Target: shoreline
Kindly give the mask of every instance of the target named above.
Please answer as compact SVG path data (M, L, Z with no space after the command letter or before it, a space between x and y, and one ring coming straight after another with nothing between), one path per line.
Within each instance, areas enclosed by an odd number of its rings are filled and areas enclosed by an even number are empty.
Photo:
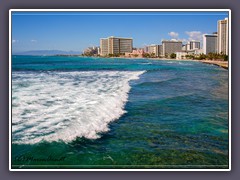
M126 57L97 57L97 56L95 57L93 56L88 58L101 58L118 59L130 59L128 60L135 59L143 59L147 60L164 61L183 61L200 62L206 64L210 64L215 65L228 70L228 61L224 61L210 60L204 60L188 59L177 59L161 58L145 58L141 57L137 58L136 56L136 58ZM87 56L75 55L45 55L48 56L57 56L62 57L60 56L65 57L80 57L87 58ZM43 56L41 55L23 55L26 56ZM15 56L23 56L21 55L12 55Z
M202 63L215 65L228 70L228 61L220 61L208 60L205 60L201 61Z
M102 58L119 59L129 59L129 60L134 59L138 59L142 60L140 59L147 60L159 60L162 61L160 60L165 61L197 61L201 62L201 60L189 59L177 59L163 58L147 58L141 57L137 58L139 57L134 58L128 57L99 57Z
M168 60L173 61L187 61L196 62L200 62L206 64L210 64L215 65L228 70L228 61L224 61L208 60L204 60L188 59L175 59L159 58L129 58L121 57L119 58L132 59L141 59L154 60L158 60L167 61L165 60L170 61Z

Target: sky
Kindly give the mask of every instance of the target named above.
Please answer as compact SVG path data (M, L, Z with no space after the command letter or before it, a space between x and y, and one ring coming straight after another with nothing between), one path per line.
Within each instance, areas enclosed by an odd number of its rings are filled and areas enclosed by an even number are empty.
M182 40L184 45L189 40L202 41L202 34L211 34L217 31L217 21L228 17L228 12L225 11L217 12L150 12L70 12L33 12L12 12L11 20L12 26L12 52L18 52L34 50L53 50L74 51L78 51L82 52L87 47L100 45L100 38L105 38L110 36L123 37L129 37L133 38L133 46L137 48L152 44L161 44L161 40L169 40L173 39Z

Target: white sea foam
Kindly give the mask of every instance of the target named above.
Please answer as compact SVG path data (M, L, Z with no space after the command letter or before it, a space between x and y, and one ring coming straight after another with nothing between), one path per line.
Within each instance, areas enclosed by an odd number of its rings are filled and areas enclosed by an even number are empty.
M149 62L144 62L142 63L137 63L139 64L143 64L148 65L153 63Z
M108 131L108 123L115 120L125 113L124 106L127 100L130 88L129 81L137 79L145 71L88 71L86 72L43 72L39 73L33 72L26 73L16 72L13 73L12 102L12 137L14 143L29 144L37 143L43 140L51 142L61 140L69 142L79 137L83 137L93 139L99 138L98 133Z

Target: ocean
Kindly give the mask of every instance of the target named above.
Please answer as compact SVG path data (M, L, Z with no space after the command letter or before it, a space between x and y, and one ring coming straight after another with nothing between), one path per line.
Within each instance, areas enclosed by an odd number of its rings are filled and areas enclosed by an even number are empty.
M219 67L195 61L155 60L139 59L103 58L79 57L45 56L13 56L12 56L12 140L11 156L12 168L27 168L56 169L60 168L77 169L89 169L132 168L143 169L147 168L172 169L228 169L229 154L228 109L229 104L228 97L228 71Z

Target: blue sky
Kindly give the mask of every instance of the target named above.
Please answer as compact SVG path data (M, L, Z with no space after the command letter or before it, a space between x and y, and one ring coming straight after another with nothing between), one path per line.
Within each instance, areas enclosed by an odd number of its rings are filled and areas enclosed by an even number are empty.
M202 34L216 32L217 30L217 21L226 17L228 17L228 12L12 12L12 48L13 52L18 52L32 50L46 50L83 51L86 47L93 46L99 46L99 39L110 36L128 37L132 37L134 47L143 47L144 45L155 44L161 44L162 39L174 39L183 40L184 43L189 40L202 40Z

